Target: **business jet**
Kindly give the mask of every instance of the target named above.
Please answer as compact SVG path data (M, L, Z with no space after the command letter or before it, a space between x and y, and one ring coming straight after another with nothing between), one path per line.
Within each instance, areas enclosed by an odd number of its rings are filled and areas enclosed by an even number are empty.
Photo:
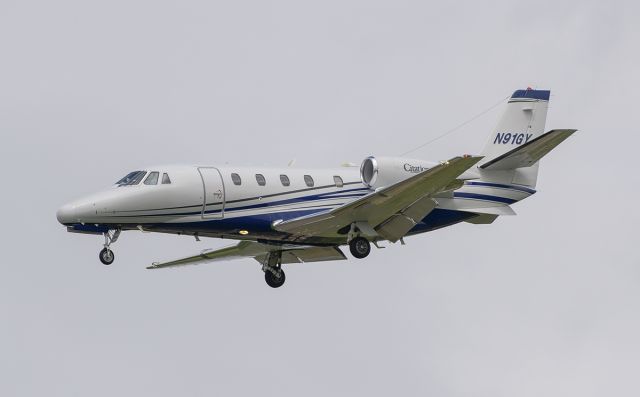
M516 215L511 205L535 194L540 159L575 132L575 129L555 129L544 133L550 90L516 90L507 102L504 112L480 155L462 155L438 162L396 157L366 157L359 167L316 169L249 167L222 165L178 165L149 167L131 172L105 190L62 206L57 212L57 219L69 232L103 235L105 242L98 259L105 265L112 264L115 257L111 248L123 231L134 230L192 236L197 240L207 237L237 240L237 244L217 250L205 250L195 255L171 261L154 263L147 269L158 269L240 258L254 258L261 266L267 284L275 289L285 283L284 264L341 260L347 259L340 246L348 246L352 256L361 259L370 255L371 245L378 247L385 241L404 244L404 238L464 222L475 224L490 224L500 216Z

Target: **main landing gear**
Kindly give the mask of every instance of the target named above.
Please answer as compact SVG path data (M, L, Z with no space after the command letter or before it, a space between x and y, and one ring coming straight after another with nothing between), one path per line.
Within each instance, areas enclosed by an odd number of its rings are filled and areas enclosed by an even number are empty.
M264 271L265 275L265 280L268 285L273 288L279 288L284 284L285 280L285 274L282 268L282 251L273 251L268 254L267 262L263 266L262 270Z
M368 256L371 250L371 246L368 240L361 236L353 238L349 243L350 253L356 258L360 259L364 258Z
M104 233L105 241L104 247L99 253L99 258L101 262L105 265L109 265L114 262L115 256L113 252L110 248L111 244L116 242L119 237L121 230L117 228L112 235L109 231Z

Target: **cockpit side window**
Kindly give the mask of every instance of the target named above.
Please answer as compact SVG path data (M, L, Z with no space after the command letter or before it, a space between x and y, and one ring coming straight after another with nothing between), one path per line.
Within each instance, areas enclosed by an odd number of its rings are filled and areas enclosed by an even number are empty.
M151 172L150 172L144 181L144 184L147 185L157 185L159 176L159 172L155 171Z
M163 173L162 182L162 184L171 184L171 181L168 174L167 173Z
M139 184L146 174L146 171L135 171L128 174L116 183L116 185L121 186L126 186L135 185Z

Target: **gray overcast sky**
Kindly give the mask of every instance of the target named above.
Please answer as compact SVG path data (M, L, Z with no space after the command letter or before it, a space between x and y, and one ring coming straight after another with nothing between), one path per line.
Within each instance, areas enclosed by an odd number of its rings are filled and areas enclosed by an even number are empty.
M418 396L637 396L640 358L640 261L638 251L638 175L632 168L639 145L635 103L640 82L640 39L637 2L552 2L296 1L1 1L0 8L0 160L3 172L0 289L0 396L111 396L115 395ZM501 219L491 226L463 225L408 239L407 244L374 251L368 260L288 266L286 286L277 291L267 287L257 263L248 260L153 272L143 269L151 262L223 246L226 242L127 232L115 246L116 263L108 268L98 263L99 237L68 234L55 220L55 211L62 203L106 186L130 170L156 163L234 163L285 165L294 157L298 165L331 166L373 155L397 155L472 117L518 88L529 86L553 90L547 128L577 128L581 130L542 162L537 195L515 206L519 216ZM455 135L419 150L414 156L436 160L480 151L502 107L461 128Z

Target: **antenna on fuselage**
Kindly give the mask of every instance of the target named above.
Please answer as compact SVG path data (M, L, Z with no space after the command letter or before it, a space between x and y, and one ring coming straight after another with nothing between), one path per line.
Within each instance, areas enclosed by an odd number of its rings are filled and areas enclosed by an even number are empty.
M290 160L288 164L288 167L292 167L296 162L296 161L295 157L294 159Z
M400 154L400 156L405 156L420 149L433 143L457 131L461 128L474 121L502 104L511 97L508 95L486 109L456 126L433 138L428 141L421 144L405 152Z

